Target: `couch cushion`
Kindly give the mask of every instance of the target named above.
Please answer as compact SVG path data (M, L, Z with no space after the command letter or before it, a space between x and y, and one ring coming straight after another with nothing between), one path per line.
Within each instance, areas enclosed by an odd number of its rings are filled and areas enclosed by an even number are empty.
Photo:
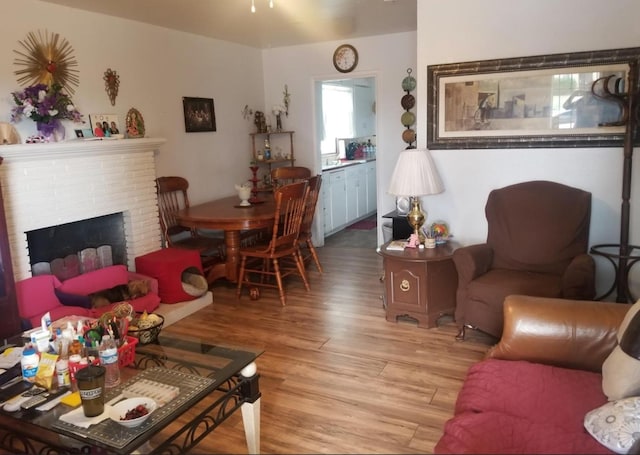
M124 265L115 265L93 271L65 280L58 288L64 292L79 295L86 295L118 285L128 283L128 271Z
M440 453L572 453L598 453L607 452L584 430L583 420L586 413L606 402L601 386L601 375L597 373L556 367L522 361L491 359L474 364L470 369L456 403L454 418L447 422L442 441L436 448Z
M533 422L526 418L513 416L493 411L479 413L465 413L457 416L446 423L444 434L433 449L435 454L463 454L467 453L482 454L600 454L613 453L604 447L582 429L570 431L552 424L541 421Z
M59 306L60 303L54 292L55 287L60 286L60 281L53 275L40 275L16 282L16 291L19 314L21 318L30 319L37 316L38 319L47 312ZM36 325L40 326L39 320Z

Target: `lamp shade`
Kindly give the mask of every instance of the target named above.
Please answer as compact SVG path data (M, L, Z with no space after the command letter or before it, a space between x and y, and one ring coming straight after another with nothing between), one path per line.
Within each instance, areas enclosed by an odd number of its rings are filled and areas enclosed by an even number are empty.
M421 196L441 193L445 190L434 162L428 150L410 149L406 149L400 153L399 157L392 175L388 193L398 196Z

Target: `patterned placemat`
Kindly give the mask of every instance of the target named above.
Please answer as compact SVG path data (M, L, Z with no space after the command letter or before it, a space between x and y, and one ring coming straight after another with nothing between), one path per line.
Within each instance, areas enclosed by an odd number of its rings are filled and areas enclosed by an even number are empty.
M64 430L72 434L80 435L85 438L94 440L115 448L121 449L145 432L157 425L165 419L169 418L174 419L176 410L187 401L215 383L215 379L163 368L151 368L142 372L128 381L108 391L105 397L107 402L128 390L140 388L144 388L144 384L164 384L173 390L179 389L178 395L152 413L148 420L138 427L134 428L127 428L109 419L103 421L86 429L61 421L55 422L52 426L57 429Z

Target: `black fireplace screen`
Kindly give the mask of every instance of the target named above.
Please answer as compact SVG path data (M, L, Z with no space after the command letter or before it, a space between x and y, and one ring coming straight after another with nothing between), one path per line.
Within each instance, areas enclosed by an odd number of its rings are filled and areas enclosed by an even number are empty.
M123 213L112 214L98 217L39 229L26 232L30 261L32 271L34 264L47 263L66 258L72 255L80 256L80 253L88 248L110 247L111 251L113 264L126 264L126 242L124 228Z

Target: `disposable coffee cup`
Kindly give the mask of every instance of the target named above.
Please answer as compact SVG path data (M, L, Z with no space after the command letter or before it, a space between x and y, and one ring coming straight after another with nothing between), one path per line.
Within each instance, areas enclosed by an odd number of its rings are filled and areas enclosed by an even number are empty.
M105 389L104 385L106 369L102 366L94 365L90 365L77 371L75 375L78 389L81 399L83 410L86 417L92 417L100 415L104 412L104 399Z

